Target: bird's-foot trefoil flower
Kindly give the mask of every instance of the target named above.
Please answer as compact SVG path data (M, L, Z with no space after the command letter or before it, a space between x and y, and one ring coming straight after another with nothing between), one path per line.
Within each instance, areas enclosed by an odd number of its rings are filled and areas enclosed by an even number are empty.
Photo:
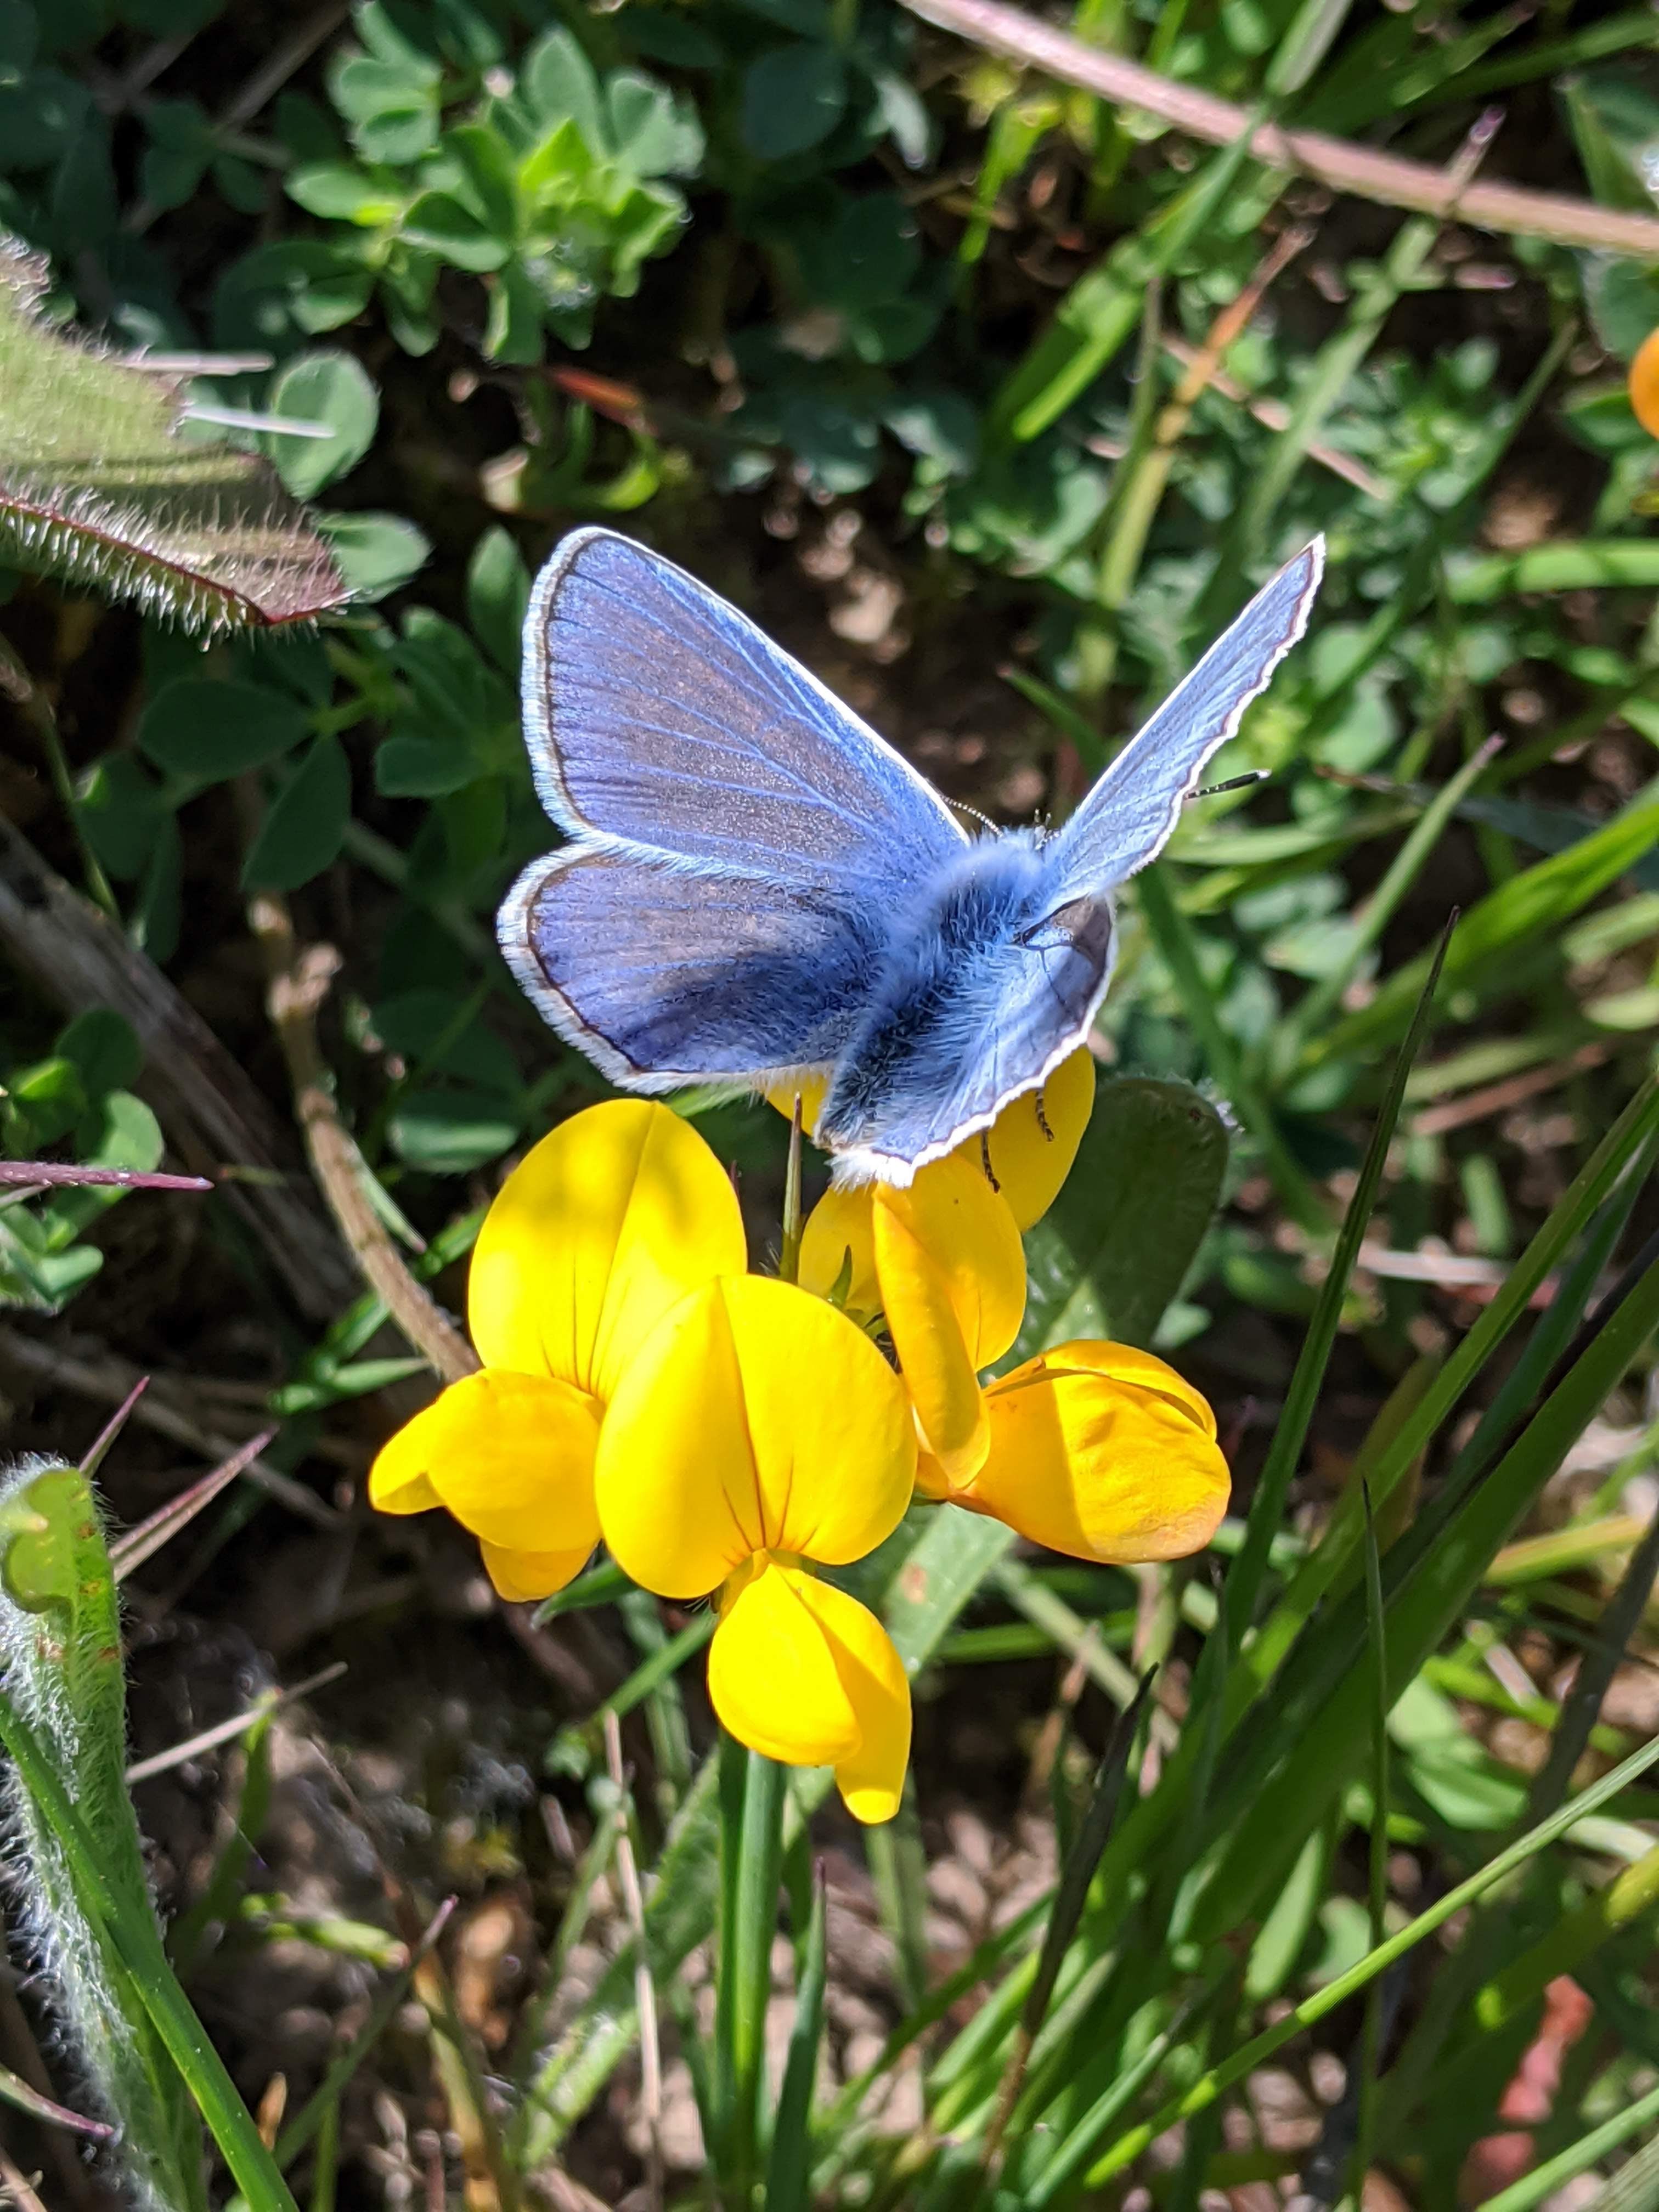
M1130 1346L1085 1340L1056 1346L990 1384L984 1396L989 1444L977 1468L955 1477L937 1457L918 1464L918 1489L995 1518L1037 1544L1082 1559L1127 1564L1182 1557L1207 1544L1226 1509L1231 1477L1218 1443L1213 1413L1206 1399L1163 1360Z
M915 1412L922 1447L959 1480L972 1474L985 1457L989 1435L979 1373L1010 1349L1023 1319L1026 1287L1022 1234L1054 1201L1076 1153L1092 1104L1095 1080L1093 1057L1082 1048L1058 1067L1042 1088L1011 1102L989 1130L919 1171L909 1186L832 1188L808 1218L800 1251L800 1280L820 1295L836 1297L861 1323L883 1314Z
M576 1115L537 1145L507 1177L488 1213L472 1255L468 1289L468 1322L483 1370L452 1385L384 1446L370 1472L370 1501L385 1512L409 1513L442 1504L480 1539L484 1565L500 1594L513 1600L544 1597L578 1572L599 1538L592 1473L601 1418L632 1356L668 1311L690 1293L747 1265L742 1218L728 1178L706 1143L685 1121L659 1103L630 1100L604 1104Z
M863 1822L891 1818L901 1792L910 1736L910 1700L902 1664L879 1621L860 1602L811 1571L858 1561L895 1529L913 1493L916 1437L902 1388L878 1349L843 1313L791 1284L755 1277L725 1277L679 1303L634 1356L605 1412L596 1459L595 1495L605 1539L617 1563L643 1588L682 1600L719 1591L720 1618L708 1663L710 1696L724 1727L749 1747L788 1765L831 1765L848 1808Z

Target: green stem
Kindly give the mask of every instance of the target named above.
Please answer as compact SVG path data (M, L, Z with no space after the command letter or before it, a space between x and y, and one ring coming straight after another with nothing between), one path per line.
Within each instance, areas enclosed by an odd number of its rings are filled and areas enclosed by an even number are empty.
M46 758L53 787L69 819L79 850L88 893L111 920L120 924L120 912L112 886L86 835L80 804L52 705L21 660L5 641L0 639L0 690L11 698L35 732Z
M720 2138L716 2163L726 2212L752 2212L760 2174L760 2106L764 2081L765 2021L771 1983L771 1948L776 1929L783 1855L783 1822L787 1769L728 1741L722 1746L721 1805L721 1922L718 1991L715 2102Z

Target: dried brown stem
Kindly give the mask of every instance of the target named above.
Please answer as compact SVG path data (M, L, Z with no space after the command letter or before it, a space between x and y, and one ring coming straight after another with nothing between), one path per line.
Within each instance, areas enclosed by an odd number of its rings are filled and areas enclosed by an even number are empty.
M141 1371L126 1363L109 1358L94 1364L10 1328L0 1327L0 1364L8 1365L34 1379L105 1404L119 1405L130 1395ZM132 1419L206 1459L220 1462L237 1457L245 1446L205 1429L147 1390L133 1407ZM338 1527L342 1516L303 1484L256 1455L239 1470L297 1514L319 1527L331 1530Z
M266 1171L247 1180L226 1181L220 1197L245 1216L301 1311L312 1320L330 1321L357 1290L356 1274L301 1167L290 1138L246 1072L157 967L88 900L45 863L26 838L0 815L0 955L68 1015L100 1006L118 1012L136 1031L146 1061L137 1088L154 1107L172 1146L192 1166L217 1171L224 1162Z
M410 1272L365 1193L365 1167L354 1140L342 1121L316 1034L316 1015L340 963L332 946L300 946L284 901L265 892L250 901L249 921L265 956L269 981L267 1007L290 1074L295 1114L318 1184L343 1237L368 1281L407 1340L447 1382L475 1371L479 1364L471 1347Z
M1153 116L1200 141L1230 147L1248 135L1250 155L1268 167L1300 173L1330 187L1382 204L1446 217L1455 210L1459 220L1490 231L1623 254L1650 261L1659 259L1659 218L1500 183L1462 185L1455 173L1322 134L1253 121L1244 107L1093 46L1002 0L903 0L912 13L975 44L1121 106Z

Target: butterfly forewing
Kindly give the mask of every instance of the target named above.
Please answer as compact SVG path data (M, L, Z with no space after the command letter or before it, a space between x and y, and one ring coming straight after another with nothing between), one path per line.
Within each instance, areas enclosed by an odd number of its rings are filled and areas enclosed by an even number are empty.
M907 763L750 621L672 563L608 530L580 530L567 538L537 581L526 623L524 690L526 730L542 799L556 821L574 836L622 841L688 863L763 874L779 882L832 889L850 900L890 901L895 884L922 878L960 849L965 839L941 799Z
M1323 569L1324 541L1316 538L1273 578L1113 762L1051 845L1056 902L1121 883L1155 857L1174 830L1183 801L1196 791L1207 761L1237 731L1246 708L1266 688L1276 667L1305 629Z

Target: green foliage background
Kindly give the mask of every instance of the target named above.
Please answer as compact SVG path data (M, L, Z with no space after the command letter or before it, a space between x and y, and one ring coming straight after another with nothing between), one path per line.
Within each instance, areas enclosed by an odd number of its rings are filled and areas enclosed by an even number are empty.
M930 1792L956 1786L924 1719L920 1823L872 1844L871 1878L895 1946L892 2047L921 2070L928 2125L908 2132L806 2095L823 2029L823 1918L793 1841L787 1881L805 2038L772 2141L769 2203L1115 2203L1123 2172L1182 2208L1296 2170L1237 2105L1224 2130L1205 2084L1247 2075L1254 2035L1327 2038L1351 2087L1323 2118L1324 2203L1357 2136L1417 2203L1449 2206L1555 1974L1590 1993L1597 2027L1573 2051L1535 2148L1571 2160L1573 2145L1643 2103L1659 2066L1643 1874L1655 1798L1632 1777L1576 1823L1558 1817L1634 1740L1573 1692L1641 1646L1652 1560L1621 1593L1653 1437L1649 1200L1659 1025L1659 446L1638 426L1625 385L1659 311L1659 269L1319 194L921 26L893 0L367 0L343 18L216 0L0 0L0 228L49 258L46 312L123 352L182 360L187 435L262 455L283 492L307 505L353 596L319 626L237 629L209 643L152 611L99 615L67 589L9 571L0 626L66 750L21 716L1 803L272 1086L243 905L261 893L290 898L302 936L338 944L323 1035L330 1080L361 1155L362 1185L412 1266L451 1301L498 1164L602 1090L514 993L489 933L507 882L552 836L529 782L517 721L519 631L531 575L561 532L605 519L639 532L781 630L905 744L952 796L1000 814L1059 813L1273 566L1322 530L1331 568L1308 643L1214 767L1266 787L1192 810L1124 915L1124 952L1103 1021L1105 1095L1079 1176L1034 1239L1027 1348L1082 1327L1153 1341L1202 1381L1231 1425L1241 1517L1213 1559L1152 1577L1027 1560L950 1513L909 1528L870 1572L920 1689L944 1715L984 1679L1023 1726L1047 1707L1056 1652L1089 1698L1127 1698L1136 1662L1171 1659L1172 1707L1092 1882L1050 1914L1054 1967L1019 2060L1019 2012L1037 1969L1029 1918L988 1933L945 1984L923 1955ZM1648 11L1564 4L1522 17L1472 7L1084 0L1065 19L1082 39L1283 120L1443 164L1495 98L1507 112L1486 166L1611 209L1652 212L1659 64ZM701 1642L601 1567L574 1605L621 1601L622 1688L651 1765L634 1818L664 1999L714 1920L714 1780L676 1670ZM319 1328L228 1216L210 1217L215 1279L234 1284L280 1370L266 1391L280 1468L326 1483L319 1447L392 1425L392 1399L420 1370L368 1293ZM428 2076L357 2051L416 2101L469 2100L498 2200L561 2148L580 2165L606 2082L633 2062L633 1965L622 1951L586 2008L520 2022L510 2096L435 2058ZM5 1152L152 1168L161 1157L131 1030L107 1011L64 1017L20 988L0 1018ZM124 1261L106 1194L61 1194L0 1211L0 1299L40 1316L72 1300L120 1346L151 1361L172 1324ZM591 1856L573 1876L515 1834L540 1949L562 1960L630 1808L605 1774L598 1714L570 1711L546 1753ZM1550 1847L1495 1875L1460 1944L1424 1950L1409 1982L1378 1947L1540 1821ZM783 1131L766 1109L690 1103L774 1220ZM357 2108L343 2075L285 2161L331 2203ZM1104 1733L1086 1702L1050 1762L1060 1847L1089 1829L1084 1747ZM1227 308L1281 243L1290 255L1194 394L1177 386ZM1627 1447L1587 1480L1553 1479L1587 1423ZM221 1863L216 1914L236 1921L246 1854ZM221 1528L256 1563L264 1522L246 1504ZM1421 994L1449 908L1462 908L1436 998ZM1175 2162L1145 2160L1190 2092ZM1380 1540L1370 1562L1356 1468L1370 1480ZM721 2169L727 2203L752 2203L757 2176Z

